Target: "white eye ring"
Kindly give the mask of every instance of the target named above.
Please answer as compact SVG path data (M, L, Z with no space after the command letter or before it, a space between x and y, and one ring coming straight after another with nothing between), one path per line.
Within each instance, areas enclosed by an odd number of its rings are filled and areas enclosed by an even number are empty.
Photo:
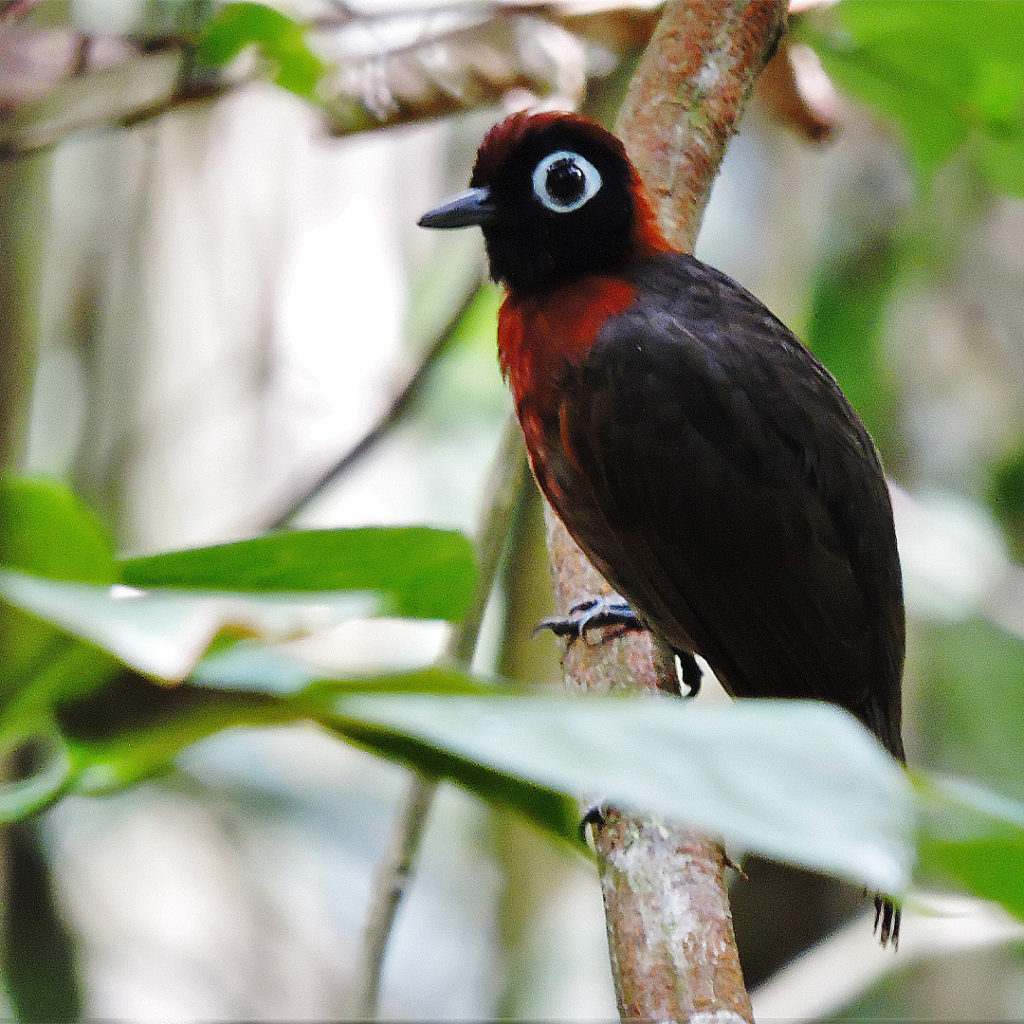
M567 213L577 210L596 194L603 184L600 174L591 162L575 152L560 150L545 157L536 167L532 176L533 189L536 196L547 209L559 213ZM559 164L570 164L583 173L583 192L566 203L548 190L548 177L551 170Z

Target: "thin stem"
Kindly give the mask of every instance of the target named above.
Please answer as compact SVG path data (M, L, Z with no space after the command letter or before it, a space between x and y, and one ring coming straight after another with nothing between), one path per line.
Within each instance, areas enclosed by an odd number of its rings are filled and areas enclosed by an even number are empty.
M280 529L290 522L341 477L366 456L399 424L421 393L432 372L449 349L456 334L456 329L478 293L478 283L474 283L464 296L456 309L428 347L412 375L376 423L330 467L287 502L283 510L269 524L268 529Z
M386 951L398 910L414 871L425 828L438 786L434 779L419 774L412 776L401 811L395 822L386 852L378 869L370 911L365 924L360 965L357 980L357 997L354 1013L357 1018L374 1019L378 1014L380 988Z
M365 926L361 960L356 979L356 1016L369 1019L377 1016L384 959L399 907L414 871L424 831L437 787L436 780L416 774L412 779L402 808L377 875L370 909ZM515 418L510 416L494 460L477 537L477 581L466 616L451 632L441 662L468 668L474 656L484 615L506 547L515 509L523 487L530 485L522 436Z

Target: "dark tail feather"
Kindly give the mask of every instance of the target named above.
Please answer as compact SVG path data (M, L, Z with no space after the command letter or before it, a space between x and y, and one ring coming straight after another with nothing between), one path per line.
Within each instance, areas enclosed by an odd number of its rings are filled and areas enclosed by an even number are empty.
M877 894L874 898L875 913L874 926L874 934L880 934L881 946L886 947L891 940L894 950L898 950L901 921L901 909L891 898Z

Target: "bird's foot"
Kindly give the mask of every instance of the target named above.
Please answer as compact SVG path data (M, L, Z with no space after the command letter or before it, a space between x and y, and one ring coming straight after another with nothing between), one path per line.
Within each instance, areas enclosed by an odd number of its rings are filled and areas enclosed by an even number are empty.
M881 944L885 948L891 941L894 951L898 950L899 944L901 917L901 908L890 898L876 893L874 897L875 916L874 921L874 933L879 935Z
M728 850L723 850L723 862L725 867L734 871L741 880L745 882L749 882L749 878L743 869L740 863L729 854Z
M587 832L588 826L593 827L593 826L600 827L606 823L606 818L602 805L599 803L590 806L586 811L582 817L579 824L579 839L585 844L587 844Z
M608 595L589 599L573 606L568 615L545 618L536 626L535 633L548 629L558 636L568 637L570 641L584 637L589 630L612 626L618 627L624 630L640 630L644 628L630 604L617 595Z

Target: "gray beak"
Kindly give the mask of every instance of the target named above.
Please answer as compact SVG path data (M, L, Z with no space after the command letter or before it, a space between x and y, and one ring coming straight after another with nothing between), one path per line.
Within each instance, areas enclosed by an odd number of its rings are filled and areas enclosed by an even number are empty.
M484 226L494 222L497 214L497 208L491 199L489 188L484 187L469 189L442 205L423 215L418 222L420 227L445 229L469 226Z

